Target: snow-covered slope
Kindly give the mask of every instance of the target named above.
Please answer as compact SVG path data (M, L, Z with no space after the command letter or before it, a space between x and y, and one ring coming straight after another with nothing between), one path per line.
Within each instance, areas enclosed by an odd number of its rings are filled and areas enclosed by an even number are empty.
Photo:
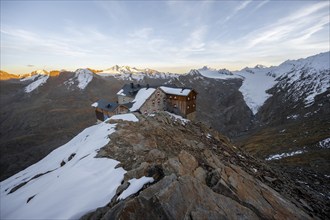
M165 79L174 77L178 77L178 74L168 73L159 72L159 71L146 68L147 69L139 69L134 67L124 66L120 66L116 65L112 67L95 73L99 75L105 77L109 76L113 76L118 79L127 80L135 80L139 81L142 80L146 77L158 79Z
M303 100L306 107L313 105L315 96L325 92L330 88L330 70L329 66L330 58L330 52L326 52L302 59L285 61L285 62L278 66L266 67L262 65L258 65L253 68L249 68L247 67L239 71L231 72L227 70L218 70L206 67L192 71L188 74L196 76L201 75L208 78L221 79L232 79L237 78L243 80L242 85L239 90L242 94L247 105L255 115L259 109L271 95L266 91L276 86L280 90L286 90L286 99L290 99L295 102Z
M295 102L303 100L306 107L313 105L315 96L325 92L330 88L330 52L326 52L303 59L294 60L290 60L286 61L271 71L270 74L276 76L278 81L277 88L279 89L286 90L286 98L290 99Z
M194 75L199 74L204 77L224 80L231 79L243 79L242 85L239 90L243 95L245 101L248 106L255 115L261 105L262 106L265 101L270 95L266 93L268 89L275 85L275 78L267 75L270 69L265 67L261 65L258 65L254 68L246 68L240 71L231 72L225 69L216 70L205 66L200 69L192 71L188 74Z
M234 72L236 76L237 75L242 76L243 80L242 85L239 90L243 95L243 97L247 105L251 110L253 114L257 114L258 110L271 95L266 92L269 89L273 87L276 83L275 78L268 74L271 68L267 68L260 65L255 66L257 67L251 68L244 68L243 70Z
M75 75L74 77L70 79L65 82L64 83L69 86L69 89L72 85L76 85L77 87L78 88L82 90L85 89L92 80L93 78L93 72L92 72L88 69L78 69L75 71Z
M121 183L126 172L123 168L115 168L119 163L118 161L106 158L95 158L98 150L104 146L110 141L109 135L115 131L115 124L111 124L104 122L87 128L66 144L58 148L52 152L42 160L0 183L1 189L1 201L0 205L1 209L1 219L78 219L85 214L107 204L115 194L117 188ZM148 182L153 182L153 178L144 178L137 180L132 178L131 185L119 198L125 198L141 189L144 184ZM119 119L133 121L139 120L132 114L117 115L114 119Z
M20 80L21 82L28 81L32 81L29 85L24 88L24 91L27 93L29 93L33 91L44 84L45 84L49 77L49 73L47 71L43 70L38 70L34 71L30 74L25 74Z

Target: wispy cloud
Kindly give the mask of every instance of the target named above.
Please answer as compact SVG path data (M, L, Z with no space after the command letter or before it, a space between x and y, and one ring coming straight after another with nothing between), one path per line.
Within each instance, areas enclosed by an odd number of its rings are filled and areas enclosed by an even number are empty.
M60 38L51 38L48 36L44 36L22 29L9 28L5 29L1 29L2 43L1 45L4 49L17 51L19 54L19 51L39 53L62 55L73 56L82 56L87 55L89 51L85 49L74 46L72 43L68 42L70 39Z
M207 27L205 26L201 26L192 31L192 32L185 42L185 46L184 50L187 51L195 52L198 51L203 51L205 46L205 40L204 38L207 32Z
M301 38L302 35L305 40L313 34L320 30L328 23L329 19L329 14L326 15L318 13L322 9L329 7L329 2L321 2L307 8L304 8L288 16L283 18L276 23L271 25L254 31L249 34L246 38L249 41L247 45L248 48L252 48L259 44L268 43L272 43L281 41L292 38Z
M271 1L269 0L263 0L265 1L261 1L255 8L254 11L258 10L260 8L269 2Z
M242 10L246 8L252 1L253 0L247 0L237 6L233 9L232 13L225 18L224 23L228 21L232 18L238 13Z

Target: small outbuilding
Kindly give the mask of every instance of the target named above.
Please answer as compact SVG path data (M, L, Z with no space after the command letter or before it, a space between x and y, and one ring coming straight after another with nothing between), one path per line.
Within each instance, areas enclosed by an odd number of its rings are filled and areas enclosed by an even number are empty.
M97 120L99 121L103 121L109 118L114 115L120 114L124 114L129 112L129 108L133 105L131 103L121 104L119 104L115 102L107 102L106 100L102 99L99 100L91 105L91 106L95 108L95 112Z

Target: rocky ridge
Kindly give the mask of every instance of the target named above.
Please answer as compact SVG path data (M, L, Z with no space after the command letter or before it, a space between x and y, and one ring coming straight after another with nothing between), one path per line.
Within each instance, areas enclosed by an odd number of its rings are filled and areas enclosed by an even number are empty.
M97 157L107 157L115 159L121 162L118 166L122 166L127 172L121 185L117 190L116 195L108 205L86 215L81 219L220 219L235 219L239 218L248 219L304 219L329 217L329 202L321 202L312 190L301 188L294 183L287 176L239 150L226 137L202 124L175 120L166 113L160 113L151 117L139 116L140 122L122 122L118 123L116 132L110 135L111 142L99 151ZM133 178L139 178L143 176L153 177L155 181L144 186L141 191L123 200L117 198L129 185L128 181Z

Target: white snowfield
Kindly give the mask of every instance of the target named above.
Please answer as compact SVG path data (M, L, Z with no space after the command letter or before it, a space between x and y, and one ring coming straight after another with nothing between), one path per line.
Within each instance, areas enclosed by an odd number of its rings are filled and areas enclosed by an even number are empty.
M154 92L157 89L151 88L141 88L136 95L134 100L132 102L134 103L130 109L131 112L138 110L145 102Z
M75 71L75 77L78 82L78 83L77 87L83 90L84 89L86 88L88 84L92 81L93 77L93 73L87 69L79 69Z
M241 78L240 76L236 75L235 75L231 72L225 69L219 70L213 69L205 66L197 71L203 76L208 78L221 79L226 79Z
M246 68L240 71L236 71L235 74L242 76L243 80L242 86L239 89L243 96L244 100L255 116L259 109L264 103L271 95L266 92L269 89L273 87L276 83L275 78L266 74L271 70L267 68L254 67L256 68Z
M77 69L75 72L75 76L64 82L64 84L68 86L69 89L72 85L73 85L77 84L77 88L84 90L92 80L93 78L93 74L90 70L86 69Z
M37 77L37 80L31 83L27 86L25 87L24 91L27 93L29 93L33 91L44 84L48 80L49 76L50 75L35 75L31 77L29 77L30 79L28 80L35 80Z
M65 219L78 219L87 213L105 205L112 199L126 172L123 168L115 168L119 161L106 158L95 158L98 150L104 146L110 141L109 135L115 131L115 124L110 124L104 122L87 128L66 144L58 148L52 152L42 160L0 183L1 192L0 215L1 219ZM138 180L131 180L131 186L122 193L122 198L127 197L133 193L135 193L147 182L152 182L154 179L146 178L141 178ZM120 115L122 119L129 120L129 115ZM11 193L9 192L18 185L23 185L15 191Z

